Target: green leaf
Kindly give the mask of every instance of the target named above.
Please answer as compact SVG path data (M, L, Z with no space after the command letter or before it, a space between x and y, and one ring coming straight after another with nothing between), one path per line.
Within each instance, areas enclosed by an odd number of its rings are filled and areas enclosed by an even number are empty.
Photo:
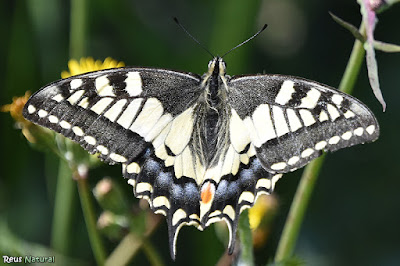
M337 16L330 12L329 13L335 22L336 22L343 27L348 30L352 33L354 37L363 43L367 40L366 39L359 31L355 26L343 20ZM400 47L399 45L391 44L379 41L374 40L373 43L374 48L381 51L386 52L400 52Z
M376 39L373 44L375 49L378 50L385 52L400 52L400 46L398 45L386 43L380 41L376 41Z
M248 213L248 209L242 212L239 221L238 229L239 233L240 245L241 250L238 265L250 265L248 266L254 265L253 249L253 245L252 234L249 223Z
M381 93L378 74L378 68L374 49L370 44L366 43L365 42L364 47L366 51L366 58L368 73L368 75L371 87L375 96L382 105L383 109L384 112L386 108L386 104L383 98L382 91Z
M329 13L335 22L336 22L343 27L351 32L355 38L364 43L366 40L366 39L359 31L355 26L345 21L333 14L334 13L329 12Z

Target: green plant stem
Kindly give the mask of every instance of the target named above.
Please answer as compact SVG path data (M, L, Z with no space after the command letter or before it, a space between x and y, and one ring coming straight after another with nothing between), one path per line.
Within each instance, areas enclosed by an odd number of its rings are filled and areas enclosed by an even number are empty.
M75 188L74 181L72 178L72 171L68 163L58 151L54 151L61 158L59 161L59 168L55 198L55 202L53 215L52 227L51 246L57 251L63 254L67 254L71 236L73 235L71 232L71 222L72 218ZM71 0L70 33L70 57L78 58L84 55L85 47L86 23L86 0Z
M365 55L365 49L363 48L363 44L356 39L347 65L341 81L339 85L338 89L346 93L351 94L353 90L356 81ZM365 36L365 26L363 22L359 28L359 32Z
M52 248L58 252L67 255L69 246L70 246L71 224L73 212L75 188L75 183L72 178L72 172L68 164L65 160L59 160L59 165L57 183L55 198L52 227L51 244Z
M138 236L137 234L132 232L125 236L119 244L110 255L105 263L106 266L110 266L127 265L130 261L136 254L139 250L145 243L146 239L153 233L160 223L161 219L157 217L152 217L147 224L146 232L142 236ZM161 260L161 258L157 253L152 254L159 257L157 259L160 264L159 265L165 264ZM146 250L151 252L151 248Z
M164 265L163 260L162 262L161 257L160 255L149 240L148 239L144 239L143 246L143 250L147 257L151 265L156 266L160 266Z
M253 250L253 243L252 234L249 223L248 210L244 210L240 216L238 228L240 241L241 252L239 261L238 265L246 265L250 266L254 265Z
M310 163L305 169L295 195L280 239L275 257L275 263L283 262L291 257L296 244L303 219L317 179L324 160L326 156L324 155ZM362 43L356 39L347 66L338 89L347 93L351 93L353 89L361 67L365 53ZM364 35L365 29L363 22L360 27L360 32Z
M87 0L71 0L70 5L71 3L70 22L70 58L78 59L85 55L86 41L86 32L87 24L86 20L87 20L86 16L87 12Z
M77 180L78 188L81 204L90 241L94 256L98 265L104 265L106 257L106 253L102 242L101 237L97 229L96 222L96 218L94 210L90 191L88 187L87 179L82 177L78 177Z
M275 258L275 262L280 262L284 261L292 256L292 253L296 243L302 222L316 181L325 157L325 154L310 163L305 169L302 176L292 203L278 247Z
M97 229L96 222L96 217L92 201L92 195L88 185L86 177L76 176L80 200L92 250L95 258L98 265L103 265L106 258L106 254L101 237ZM86 46L87 10L87 0L71 0L70 27L70 58L78 59L85 55ZM79 172L75 171L76 175Z

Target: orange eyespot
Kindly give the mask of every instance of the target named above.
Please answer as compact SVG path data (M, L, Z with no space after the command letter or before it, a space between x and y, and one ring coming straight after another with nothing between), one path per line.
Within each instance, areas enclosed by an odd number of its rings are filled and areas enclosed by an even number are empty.
M209 203L213 198L214 197L215 189L215 185L210 182L205 182L207 183L203 184L201 191L201 201L205 204Z

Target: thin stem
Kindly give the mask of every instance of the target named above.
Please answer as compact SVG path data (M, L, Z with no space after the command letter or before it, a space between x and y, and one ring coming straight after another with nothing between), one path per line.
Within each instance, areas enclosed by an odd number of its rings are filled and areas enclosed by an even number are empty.
M280 262L285 260L291 257L296 243L302 222L316 181L325 157L325 153L324 155L311 162L305 169L302 176L297 190L292 203L278 247L275 258L275 262Z
M346 93L351 94L353 90L356 81L365 55L365 49L363 48L363 44L356 39L347 65L338 89ZM365 35L365 27L364 22L362 22L359 31L361 34Z
M252 234L249 223L248 210L244 210L240 216L238 228L240 241L241 252L239 261L238 265L246 265L250 266L254 265L253 250L253 243Z
M156 266L160 266L164 265L164 264L159 253L158 252L149 240L145 239L144 238L143 246L143 250L147 257L151 265Z
M99 233L96 226L96 217L92 201L92 196L87 183L87 178L79 175L79 171L75 171L79 194L80 200L92 250L97 263L97 264L102 265L104 264L106 257L106 253ZM87 0L71 0L70 27L70 58L78 59L85 55L87 16Z
M105 261L106 257L106 253L99 233L96 226L96 218L94 210L90 191L88 187L87 178L81 177L76 177L77 181L79 194L82 208L89 237L94 256L98 265L103 265Z
M51 245L53 249L65 255L69 254L68 253L68 249L70 245L71 227L71 223L72 219L74 202L75 186L74 182L72 178L72 172L68 164L65 160L59 160L59 165L57 183L54 208L53 215L52 230L51 241Z
M161 219L157 217L153 217L148 220L146 231L143 236L139 236L135 233L132 232L125 236L119 244L110 255L105 263L106 266L110 266L125 265L129 263L130 261L136 254L142 246L147 238L153 233L160 223ZM163 264L160 257L158 259L161 264Z
M86 19L87 9L87 0L71 0L70 25L70 58L78 59L85 55L86 35L86 29L87 23L86 24L87 17Z
M72 236L70 223L72 218L74 198L75 189L74 181L72 178L72 171L67 162L57 149L52 150L59 156L59 168L55 198L55 202L53 215L51 244L54 249L63 254L67 254L70 241L70 236ZM70 52L70 56L78 58L84 54L85 41L86 9L86 0L71 0L71 9Z
M288 259L292 256L297 240L303 219L317 179L321 168L325 158L325 154L309 164L305 169L302 176L291 206L279 243L275 257L275 262L279 263ZM365 53L362 43L356 39L351 54L340 84L339 89L347 93L351 93L354 87L357 77L358 77ZM365 28L363 22L360 27L360 32L364 34Z
M108 258L105 264L106 266L119 265L126 265L135 255L139 250L143 243L143 239L132 232L127 235L120 241L118 245Z

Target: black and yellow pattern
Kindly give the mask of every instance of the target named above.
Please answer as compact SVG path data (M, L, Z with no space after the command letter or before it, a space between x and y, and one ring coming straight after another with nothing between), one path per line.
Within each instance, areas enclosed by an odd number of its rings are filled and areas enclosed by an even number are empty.
M260 194L270 194L282 174L302 167L325 151L332 151L357 144L377 140L379 133L379 126L374 116L366 106L354 98L322 84L294 77L277 75L261 75L230 77L225 74L225 62L218 57L210 61L208 71L202 77L192 74L161 69L141 68L122 68L98 71L72 77L51 83L35 93L25 105L24 116L29 120L58 132L79 143L91 153L98 153L100 158L111 164L122 163L124 176L132 186L136 197L147 199L153 211L166 215L169 231L171 254L175 258L177 234L183 225L195 225L200 231L216 221L225 220L230 231L229 252L233 251L239 215L246 208L251 207Z

